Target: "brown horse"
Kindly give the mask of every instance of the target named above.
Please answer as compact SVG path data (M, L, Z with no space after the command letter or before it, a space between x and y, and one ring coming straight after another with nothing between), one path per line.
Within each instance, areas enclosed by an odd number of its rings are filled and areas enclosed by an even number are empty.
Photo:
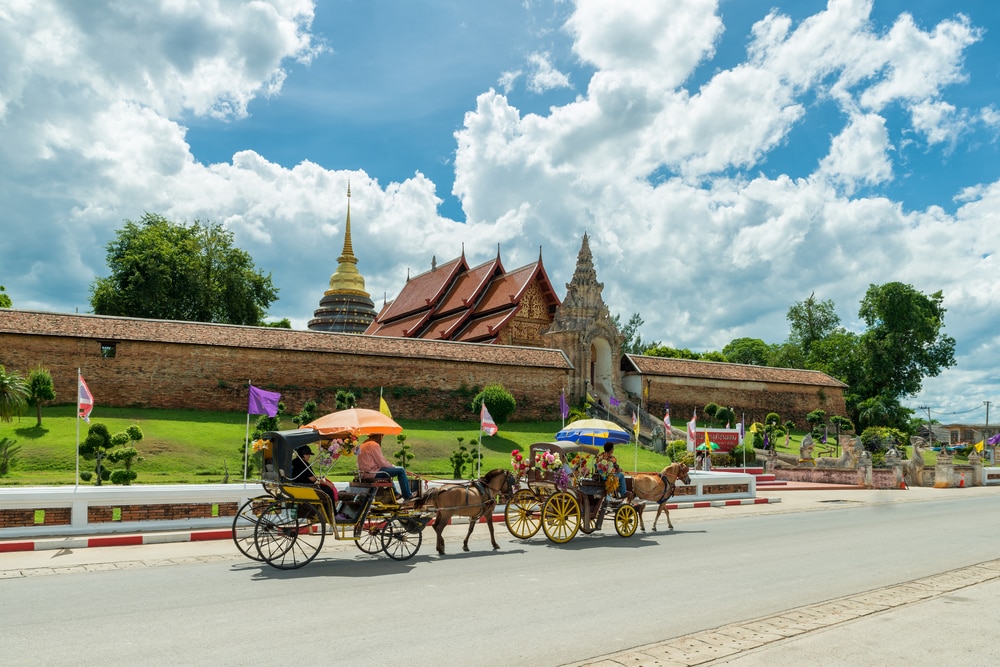
M421 507L431 506L438 510L434 520L434 528L437 538L436 547L439 554L445 554L442 531L453 516L461 516L470 517L469 529L463 544L463 551L469 551L468 542L476 524L482 517L486 516L493 550L500 548L495 539L492 515L498 495L509 495L517 482L511 473L502 469L493 469L478 480L457 484L449 484L432 489L418 501Z
M631 503L635 499L654 502L659 506L651 530L656 531L656 524L661 513L666 515L669 529L674 530L665 504L673 495L678 478L686 484L690 484L689 469L687 465L677 462L665 467L659 474L643 473L636 474L632 478L632 489L627 498L627 502ZM644 503L637 506L641 529L645 531L643 516Z

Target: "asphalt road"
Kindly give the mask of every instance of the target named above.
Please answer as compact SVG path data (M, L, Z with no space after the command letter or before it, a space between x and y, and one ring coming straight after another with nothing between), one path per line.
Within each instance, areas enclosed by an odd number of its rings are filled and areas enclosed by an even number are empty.
M1000 621L990 598L1000 592L997 533L990 526L997 488L899 491L767 492L783 499L777 504L673 512L675 531L620 538L611 529L556 546L539 537L522 544L498 526L499 552L490 551L485 526L478 527L468 554L460 553L462 526L447 528L449 556L435 555L430 530L418 556L401 564L339 543L324 548L317 560L300 570L285 573L238 556L229 542L171 544L0 555L0 608L7 610L2 653L9 664L104 664L110 660L141 664L247 665L320 661L334 665L689 664L894 664L989 664L993 649L976 627ZM909 624L934 630L923 635Z

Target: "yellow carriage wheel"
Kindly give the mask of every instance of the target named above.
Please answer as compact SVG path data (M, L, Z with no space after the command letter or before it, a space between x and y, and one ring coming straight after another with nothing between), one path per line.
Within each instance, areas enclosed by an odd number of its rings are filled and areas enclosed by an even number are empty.
M567 492L557 492L549 497L542 506L542 529L549 540L556 543L565 543L571 540L578 532L581 522L581 516L579 503L573 495Z
M622 537L630 537L636 532L639 520L638 513L635 507L630 504L623 504L617 511L615 515L615 527L618 534Z
M523 489L516 492L506 505L505 512L505 523L510 533L518 539L528 539L534 536L541 527L541 505L538 499L530 489Z

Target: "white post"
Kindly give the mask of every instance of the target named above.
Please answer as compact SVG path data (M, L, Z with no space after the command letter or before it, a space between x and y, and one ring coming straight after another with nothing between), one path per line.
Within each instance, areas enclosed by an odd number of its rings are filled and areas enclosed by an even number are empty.
M77 392L76 411L76 440L75 463L76 472L75 473L75 484L74 491L78 490L79 482L79 445L80 427L79 423L80 417L80 384L81 370L78 366Z
M245 445L244 454L244 474L243 478L244 484L244 488L246 488L248 473L248 461L249 439L249 398L248 400L248 409L246 423ZM252 385L252 381L248 379L248 391Z

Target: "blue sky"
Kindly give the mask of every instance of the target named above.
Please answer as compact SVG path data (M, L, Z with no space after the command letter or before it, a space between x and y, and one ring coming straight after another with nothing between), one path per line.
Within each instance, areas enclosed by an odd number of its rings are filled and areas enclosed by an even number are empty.
M107 273L104 248L122 222L152 210L177 221L212 220L225 224L281 290L270 314L304 329L334 268L342 245L349 179L355 253L374 299L393 298L407 276L464 252L474 264L500 253L508 269L527 264L541 252L557 291L570 279L582 235L588 233L611 313L642 313L644 339L697 350L720 349L731 339L748 335L774 344L787 338L787 307L810 296L833 300L844 325L858 331L857 307L869 284L902 280L927 293L944 290L947 332L958 340L958 363L907 403L931 406L936 419L982 420L1000 382L996 317L1000 135L1000 9L985 1L678 0L668 3L532 0L488 3L272 0L268 2L120 3L39 1L0 8L0 195L7 211L0 221L0 280L18 308L87 313L92 280Z

